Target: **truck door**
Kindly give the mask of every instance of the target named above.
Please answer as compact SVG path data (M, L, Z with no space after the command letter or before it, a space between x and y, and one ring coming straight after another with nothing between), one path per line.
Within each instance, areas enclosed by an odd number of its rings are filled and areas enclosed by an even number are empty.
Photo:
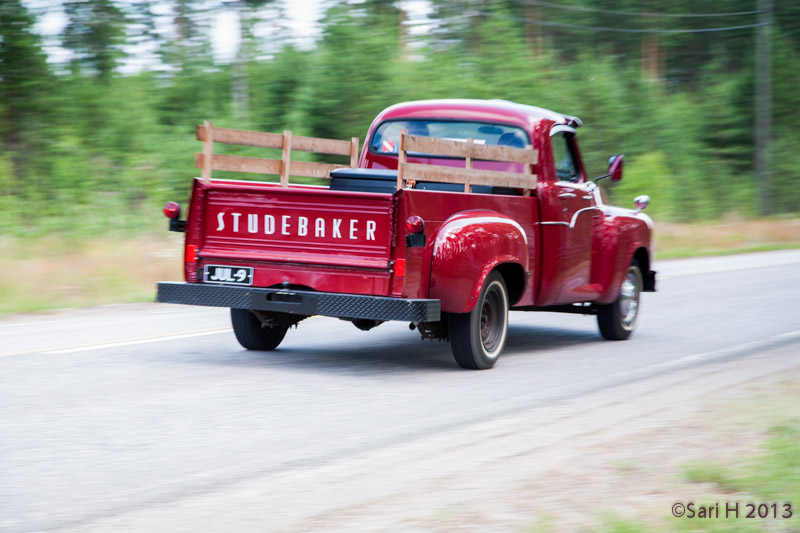
M586 177L575 141L573 129L565 126L555 126L551 132L552 162L555 168L555 182L547 182L540 192L542 196L541 211L543 250L543 260L549 264L551 288L550 305L587 301L597 296L598 292L590 283L593 217L599 213L596 207L591 184L586 183Z

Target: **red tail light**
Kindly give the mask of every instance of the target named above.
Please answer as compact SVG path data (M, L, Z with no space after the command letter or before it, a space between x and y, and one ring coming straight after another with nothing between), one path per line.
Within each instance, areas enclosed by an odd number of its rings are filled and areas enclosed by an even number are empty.
M404 259L397 259L395 263L395 269L394 267L396 277L402 277L405 275L406 259L402 258Z
M413 215L407 219L406 226L408 232L412 234L421 233L424 229L424 221L420 216Z
M194 245L187 245L185 249L185 262L189 263L193 263L197 262L197 247Z
M163 209L164 214L167 218L172 219L178 219L180 216L180 204L171 201L166 203Z

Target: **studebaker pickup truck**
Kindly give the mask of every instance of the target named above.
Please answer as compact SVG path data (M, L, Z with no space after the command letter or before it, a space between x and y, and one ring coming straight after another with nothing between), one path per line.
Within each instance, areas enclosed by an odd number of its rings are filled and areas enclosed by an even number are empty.
M173 231L185 231L184 282L159 282L156 301L230 308L234 335L246 350L274 350L290 328L311 315L339 317L366 331L388 320L406 321L426 339L449 340L456 363L466 369L491 369L503 349L508 334L508 311L553 311L596 315L601 336L613 340L627 339L636 326L642 292L655 291L655 272L651 270L651 219L642 212L649 199L638 196L636 210L608 206L598 178L622 179L622 155L610 157L608 174L591 180L584 168L576 137L580 119L539 108L500 100L434 100L395 104L374 119L359 157L359 139L345 141L219 128L208 122L196 129L204 151L194 156L203 176L195 178L187 218L182 221L180 205L169 201L164 210ZM281 160L214 154L215 143L235 144L282 150ZM351 157L349 165L292 161L291 153L298 150ZM236 171L280 175L279 183L212 178L212 171ZM329 186L289 183L295 175L330 179Z

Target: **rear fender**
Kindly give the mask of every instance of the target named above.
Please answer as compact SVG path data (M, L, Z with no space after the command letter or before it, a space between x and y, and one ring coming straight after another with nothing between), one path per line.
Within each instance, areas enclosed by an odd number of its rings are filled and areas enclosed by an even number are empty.
M524 230L516 221L495 211L483 210L472 210L455 214L443 223L436 235L433 246L429 297L441 300L441 311L456 313L470 312L477 301L485 279L499 264L512 264L516 266L503 269L503 274L522 278L513 280L513 287L523 287L517 294L510 294L511 304L518 300L524 290L526 273L528 269L528 243Z

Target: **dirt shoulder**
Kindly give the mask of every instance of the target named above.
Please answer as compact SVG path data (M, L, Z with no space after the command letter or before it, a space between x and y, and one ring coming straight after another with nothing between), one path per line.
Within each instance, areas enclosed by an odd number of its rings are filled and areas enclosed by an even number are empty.
M652 529L673 529L679 520L671 517L671 506L677 502L755 500L745 494L725 494L713 483L693 483L685 479L685 466L706 462L739 465L762 452L771 427L776 421L800 415L800 345L795 344L733 361L704 365L586 395L552 406L534 408L366 453L319 464L296 465L279 472L255 474L253 478L210 493L191 495L155 507L151 505L82 525L75 531L197 531L533 531L582 531L608 528L616 520L630 521Z

